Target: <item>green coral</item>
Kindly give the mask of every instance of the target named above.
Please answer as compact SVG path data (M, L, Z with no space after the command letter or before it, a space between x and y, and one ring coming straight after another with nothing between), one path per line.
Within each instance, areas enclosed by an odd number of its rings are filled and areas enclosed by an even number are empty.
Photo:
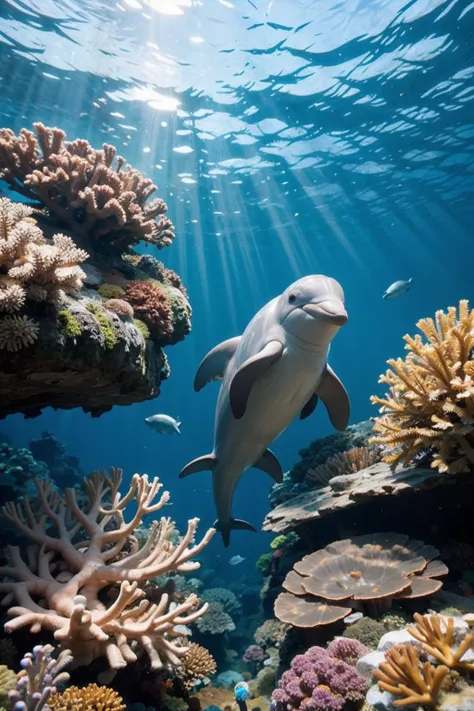
M272 553L263 553L258 559L256 563L257 568L264 577L268 576L270 574L272 557Z
M175 287L160 283L155 280L149 280L158 285L165 295L167 302L172 313L173 331L173 341L175 342L183 339L191 330L191 322L192 310L190 305L185 296Z
M281 534L273 539L270 544L271 548L276 550L285 547L285 545L287 541L287 537L285 534Z
M78 338L81 334L81 327L79 322L75 316L68 310L65 309L58 312L57 316L60 323L60 328L61 332L65 337L70 338Z
M352 625L349 626L343 633L344 637L355 639L362 643L365 646L372 649L376 649L381 638L385 634L386 630L383 624L368 617L364 617Z
M116 330L113 323L107 315L103 307L94 301L90 301L86 306L87 310L94 315L98 324L102 335L104 339L105 347L110 350L114 348L118 341Z
M440 615L448 617L460 617L464 614L459 610L460 609L450 606L447 607L442 609L439 612Z
M401 612L388 612L383 615L380 621L384 626L386 631L395 631L403 629L409 624L410 620L408 616Z
M144 340L147 341L150 337L150 332L148 328L144 322L138 319L134 319L134 324L136 327L140 332Z
M105 299L123 298L125 291L122 287L115 285L106 283L100 286L98 290L99 295Z

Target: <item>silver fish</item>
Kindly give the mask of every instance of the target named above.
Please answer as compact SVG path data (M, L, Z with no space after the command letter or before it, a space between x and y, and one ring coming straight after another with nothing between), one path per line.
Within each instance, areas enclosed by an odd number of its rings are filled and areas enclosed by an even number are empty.
M405 281L401 280L395 282L390 285L385 292L382 297L384 299L389 299L399 297L403 293L409 290L411 285L413 281L413 278L409 278L411 279Z
M160 434L181 434L180 430L181 422L165 414L157 414L144 419L146 424Z
M239 564L245 560L245 558L237 554L238 555L233 556L229 561L229 565L234 566Z

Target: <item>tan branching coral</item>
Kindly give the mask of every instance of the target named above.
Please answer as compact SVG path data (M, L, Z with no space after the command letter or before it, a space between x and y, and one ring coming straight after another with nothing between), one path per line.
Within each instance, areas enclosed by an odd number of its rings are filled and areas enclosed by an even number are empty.
M111 688L106 686L102 686L92 683L85 687L81 688L75 686L71 686L65 689L62 693L51 696L48 702L48 707L54 711L124 711L126 707L121 696L116 691Z
M374 430L377 434L371 441L377 444L384 444L388 449L383 459L394 468L400 463L407 465L419 455L429 453L433 455L431 467L441 472L454 473L468 471L474 464L474 361L472 357L474 346L474 310L470 310L468 300L461 300L458 309L450 306L446 312L437 311L434 319L428 318L420 320L417 325L423 335L405 336L407 355L405 359L400 358L387 361L390 368L378 381L389 385L389 392L384 399L373 395L372 402L380 406L381 416L375 419Z
M105 241L121 249L143 240L161 248L170 244L174 237L174 227L166 216L167 206L161 199L147 200L157 189L152 181L143 177L139 171L125 166L125 160L119 156L115 162L116 150L113 146L104 144L102 150L96 150L85 140L65 141L65 133L60 129L47 127L38 122L34 126L36 134L23 128L18 135L6 128L0 130L0 175L14 190L31 199L38 200L61 222L80 232Z
M197 596L192 594L179 604L171 603L166 593L155 604L146 599L142 584L154 577L175 571L186 572L198 569L199 563L194 558L209 542L214 532L211 528L198 543L194 541L199 518L191 519L183 536L176 538L174 524L170 518L163 517L153 523L149 537L142 546L131 536L146 514L157 514L170 499L167 491L155 500L162 486L157 477L150 481L146 475L134 475L128 492L122 497L118 490L123 477L121 469L112 469L110 474L95 472L84 481L88 503L79 505L76 491L68 488L63 501L50 482L35 480L40 504L35 506L26 495L22 502L7 503L3 509L6 519L34 544L26 550L26 563L18 546L7 547L10 565L0 569L0 573L6 580L0 584L0 591L6 593L3 604L9 606L8 613L11 619L4 627L9 632L28 626L33 633L43 630L52 633L63 649L70 649L76 666L86 665L96 658L106 657L112 672L137 659L136 648L141 647L149 657L152 668L178 666L187 649L182 627L201 617L206 612L207 604L200 607ZM117 599L107 602L99 593L113 584L119 587ZM126 521L126 509L129 503L133 505L131 517ZM119 556L125 546L130 546L128 555Z
M381 455L379 448L375 447L357 447L337 454L330 458L324 463L313 469L309 468L305 475L306 480L312 485L326 485L330 479L336 476L345 475L358 472L380 461Z
M401 698L393 702L393 706L405 706L416 704L437 709L437 701L443 681L449 672L448 667L442 665L436 667L427 661L422 664L420 660L420 650L413 645L394 645L386 656L386 661L382 662L379 669L375 669L373 673L381 689Z
M415 625L409 626L408 630L411 635L421 643L425 652L450 669L462 669L470 672L474 671L474 661L461 661L467 651L471 649L474 639L474 635L468 633L456 649L455 647L454 636L454 618L437 615L422 615L416 612L414 615Z
M11 352L15 352L24 347L31 345L37 340L39 331L39 325L34 321L26 316L6 316L0 319L0 351L4 349Z
M216 671L216 663L214 658L210 652L204 647L196 643L191 642L188 646L188 650L183 659L182 675L186 688L191 689L195 686L198 681L208 678L214 675Z
M0 198L0 310L11 313L19 310L24 304L26 298L42 301L56 302L62 300L66 294L74 293L80 290L86 277L85 273L78 265L88 259L88 254L83 250L78 248L70 237L56 233L48 243L32 216L33 209L25 205L16 204L5 198Z
M434 594L443 584L435 579L449 572L442 562L434 559L438 554L437 549L417 540L409 540L407 535L392 533L378 533L335 542L318 551L303 557L286 576L282 586L287 592L281 593L275 604L275 616L283 622L302 627L312 627L333 622L346 616L351 610L351 602L362 603L375 612L390 608L393 598L414 598ZM329 606L326 601L335 604Z

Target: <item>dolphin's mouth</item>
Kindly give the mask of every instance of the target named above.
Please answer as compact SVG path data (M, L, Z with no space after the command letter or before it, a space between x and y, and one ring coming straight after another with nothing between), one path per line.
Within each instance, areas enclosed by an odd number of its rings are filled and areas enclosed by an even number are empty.
M325 321L334 325L341 326L345 324L348 320L348 316L346 311L340 302L332 301L324 301L316 304L314 303L305 304L302 308L307 314L315 318Z

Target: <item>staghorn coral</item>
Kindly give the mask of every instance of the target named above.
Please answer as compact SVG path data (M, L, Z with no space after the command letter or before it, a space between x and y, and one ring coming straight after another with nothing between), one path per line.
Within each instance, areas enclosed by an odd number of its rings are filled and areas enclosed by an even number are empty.
M57 686L68 681L69 675L64 669L71 663L72 659L69 650L65 649L58 655L57 659L53 658L52 654L55 650L52 645L47 644L43 646L39 645L34 647L32 653L27 653L23 658L21 664L22 669L17 676L16 689L9 692L10 711L39 711L43 709L49 710L48 703L51 696L57 693Z
M150 332L151 337L155 339L162 344L172 343L173 327L171 313L165 294L159 286L149 282L133 281L128 284L124 298L130 303L133 308L135 315L146 324Z
M74 293L80 290L86 277L85 273L78 265L88 259L88 254L83 250L78 248L70 237L56 233L48 243L32 216L33 211L31 207L12 202L6 198L0 198L0 311L14 312L19 310L24 304L26 298L41 301L57 302L62 300L66 294Z
M216 635L235 630L235 625L231 617L224 609L223 605L218 602L209 602L208 605L206 616L200 617L196 622L196 626L201 633Z
M405 359L400 358L387 361L390 368L378 381L389 385L389 393L383 398L376 396L371 397L372 403L379 405L381 416L375 418L373 443L386 445L387 449L383 459L394 468L400 463L407 465L421 455L428 453L432 456L431 467L441 472L454 473L468 471L474 464L474 361L472 357L474 345L474 310L470 310L468 300L461 300L458 307L449 307L446 313L440 310L431 318L422 319L416 324L423 335L405 336L407 355Z
M386 655L386 661L380 664L380 668L373 671L373 675L377 679L380 690L391 692L394 696L403 697L393 702L393 706L403 706L413 704L425 705L437 709L437 701L443 682L449 671L448 667L442 665L437 667L428 662L420 663L420 651L416 646L403 644L392 647Z
M183 658L183 664L181 673L184 679L184 684L188 690L192 689L198 682L214 675L216 671L216 663L214 658L210 652L204 647L196 643L190 642L186 653Z
M455 642L454 637L455 631L453 618L436 615L428 615L424 616L415 612L414 617L415 625L408 626L408 632L416 639L422 643L422 647L425 652L436 659L440 663L450 669L460 669L472 672L474 668L474 661L462 661L463 657L472 646L474 635L467 634L456 649L454 649Z
M125 160L119 156L115 163L116 149L104 143L102 150L96 150L85 140L65 141L65 133L57 128L49 128L40 123L34 123L35 133L23 128L18 135L6 128L0 130L0 177L19 193L44 205L55 218L78 232L103 241L119 249L123 249L142 240L161 248L170 244L174 238L174 227L166 216L167 206L161 199L147 200L158 189L150 180L143 177L140 172L129 167L125 169Z
M357 447L346 451L337 453L325 462L315 468L311 468L306 471L305 478L307 482L311 485L325 486L333 477L347 474L356 473L373 465L381 459L381 453L379 448L375 447Z
M106 686L101 686L94 683L80 689L76 686L71 686L61 693L52 695L48 701L48 707L54 711L124 711L126 707L120 695L114 690Z
M33 320L25 316L6 316L0 319L0 350L4 349L11 352L15 352L34 343L38 339L39 325Z
M438 553L437 549L420 541L410 540L404 534L384 533L356 537L333 543L318 551L302 558L288 574L283 583L283 588L287 591L280 594L275 603L275 616L282 621L300 627L312 627L330 623L343 618L351 611L349 607L340 607L339 602L346 605L362 603L376 612L382 607L389 607L395 597L415 598L433 594L441 587L442 583L434 578L447 574L447 568L440 561L434 560ZM333 602L337 605L321 604L321 600Z
M154 522L147 542L141 547L131 536L145 515L159 512L169 501L169 493L165 492L155 501L161 487L158 477L150 481L147 476L134 475L128 492L122 497L118 491L123 477L121 469L112 469L110 474L95 472L84 481L87 503L80 507L75 489L66 489L64 501L48 482L35 481L40 505L34 508L28 496L21 502L11 502L2 508L6 519L34 544L27 550L28 566L24 561L19 547L10 545L7 549L10 565L0 568L0 574L7 579L0 586L0 591L6 593L3 604L9 606L8 613L12 619L4 625L7 633L27 626L33 632L50 631L63 648L71 649L75 666L87 665L96 658L106 657L112 673L137 659L134 649L141 647L149 657L152 668L176 667L187 650L183 637L183 627L206 613L207 605L200 607L197 595L191 595L178 605L171 605L167 593L155 605L145 599L145 593L139 584L172 571L187 572L198 568L200 563L192 560L210 541L215 529L209 529L199 543L193 543L199 519L190 519L186 532L177 542L173 542L174 523L166 516ZM119 586L118 595L111 604L103 601L100 592L113 585ZM127 505L134 502L134 512L127 522L125 518ZM131 545L129 555L118 556L127 544ZM18 605L10 606L15 599Z

